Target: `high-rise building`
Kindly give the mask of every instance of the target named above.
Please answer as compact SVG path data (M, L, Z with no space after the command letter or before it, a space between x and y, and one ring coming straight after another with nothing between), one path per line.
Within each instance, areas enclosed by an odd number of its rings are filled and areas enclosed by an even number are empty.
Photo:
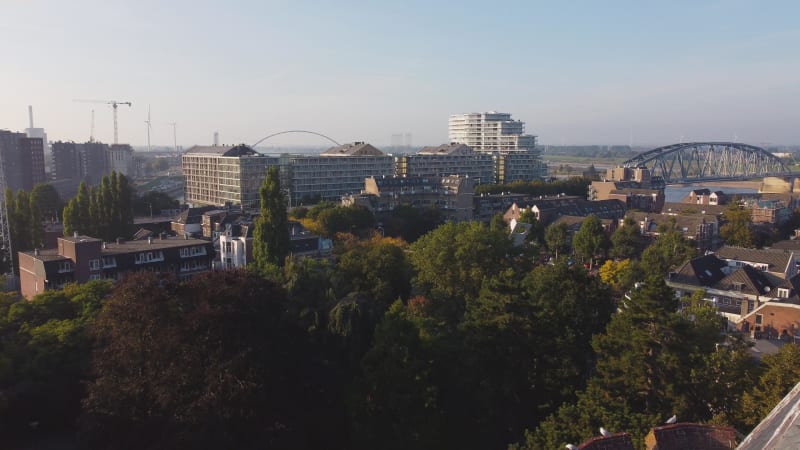
M56 141L51 145L52 167L51 179L55 180L78 179L82 178L80 156L80 148L81 144L77 144L74 142L66 142Z
M25 134L12 132L0 129L0 155L3 163L5 183L7 188L15 191L20 189L30 191L34 185L45 181L44 162L44 144L42 138L29 138Z
M100 183L103 176L107 175L112 169L129 176L130 170L119 170L125 167L122 163L127 163L132 160L132 150L125 151L131 147L125 145L115 146L120 148L118 152L121 156L116 162L116 166L112 166L110 159L116 154L107 144L96 142L77 143L56 141L52 143L51 150L53 172L50 179L57 180L83 180L92 185Z
M495 159L495 183L506 183L516 181L524 181L545 177L547 173L547 167L541 160L537 146L537 136L525 133L525 123L518 120L512 120L509 113L487 112L451 115L449 119L449 139L451 143L465 144L471 147L477 152L493 154Z
M279 158L263 155L244 145L234 146L195 146L186 151L182 157L182 163L185 186L185 201L193 205L221 205L229 203L249 208L259 207L259 190L270 166L278 166Z

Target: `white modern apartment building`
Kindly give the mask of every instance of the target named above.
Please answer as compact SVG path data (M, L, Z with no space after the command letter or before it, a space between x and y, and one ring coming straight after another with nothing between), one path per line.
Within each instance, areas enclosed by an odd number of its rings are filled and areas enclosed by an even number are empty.
M459 143L467 145L479 152L496 152L527 151L536 149L537 136L525 134L525 123L518 120L512 120L509 113L487 112L483 113L471 113L452 115L449 119L449 139L451 143Z
M493 112L459 114L450 116L449 121L449 139L451 143L465 144L479 153L487 153L493 155L495 165L494 170L494 183L509 183L515 181L525 181L547 177L547 166L541 160L537 145L537 136L525 133L525 126L524 122L512 119L510 113L501 113Z

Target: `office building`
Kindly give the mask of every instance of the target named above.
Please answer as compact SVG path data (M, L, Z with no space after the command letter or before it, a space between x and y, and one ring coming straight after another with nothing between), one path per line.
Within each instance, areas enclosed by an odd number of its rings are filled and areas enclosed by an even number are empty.
M234 146L195 146L186 151L182 156L183 173L185 185L185 201L193 206L202 205L223 205L228 203L254 209L259 206L259 190L266 176L269 167L278 165L280 159L263 155L244 145Z
M107 172L114 171L127 177L131 177L135 175L135 165L133 148L127 144L114 144L107 148L107 155L106 159L108 167L107 168Z

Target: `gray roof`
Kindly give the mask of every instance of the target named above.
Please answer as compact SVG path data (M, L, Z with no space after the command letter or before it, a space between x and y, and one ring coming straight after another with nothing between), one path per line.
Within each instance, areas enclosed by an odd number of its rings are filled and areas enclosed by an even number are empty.
M770 413L744 440L737 448L737 450L763 450L796 449L800 448L800 383L798 383L775 407Z
M683 264L672 277L671 280L677 283L710 287L726 277L722 269L728 265L713 254L709 254L696 258L691 259Z
M796 240L784 240L776 242L771 245L771 249L785 250L800 251L800 239Z
M715 251L719 258L729 260L745 261L754 263L767 264L769 272L784 272L788 266L793 252L788 250L783 250L779 249L773 250L762 250L739 247L728 246L724 246Z
M247 146L242 144L233 147L227 146L194 146L187 150L184 154L204 154L229 157L252 156L261 154Z
M436 154L455 155L462 155L475 153L473 149L465 144L450 143L437 146L424 147L416 153L419 155L432 155Z
M672 202L665 202L662 212L666 213L669 212L678 214L683 212L698 213L703 211L707 214L722 215L728 207L725 205L701 205L688 203Z
M354 143L346 144L331 148L320 154L320 156L384 156L384 153L370 144L363 142L356 142Z

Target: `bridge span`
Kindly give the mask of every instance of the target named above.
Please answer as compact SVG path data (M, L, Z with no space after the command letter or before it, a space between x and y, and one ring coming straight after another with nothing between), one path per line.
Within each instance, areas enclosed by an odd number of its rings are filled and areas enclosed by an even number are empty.
M689 183L696 182L749 179L754 177L783 176L791 175L792 171L785 165L781 159L759 147L741 143L729 142L689 142L660 147L640 154L624 162L623 167L645 167L649 169L652 177L662 178L665 184Z

